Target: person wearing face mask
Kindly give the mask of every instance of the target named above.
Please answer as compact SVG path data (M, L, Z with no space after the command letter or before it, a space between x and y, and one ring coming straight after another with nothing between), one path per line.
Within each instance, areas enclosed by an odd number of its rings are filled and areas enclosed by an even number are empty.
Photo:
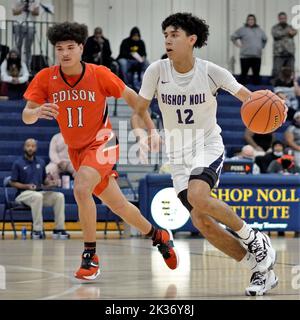
M255 159L255 163L259 166L260 170L260 173L267 173L267 170L269 165L272 161L277 159L281 157L283 154L284 146L282 142L278 140L277 140L272 143L272 151L267 153L263 156L257 156Z
M29 77L28 69L25 63L21 59L19 53L16 49L12 49L8 54L7 58L3 62L1 65L1 79L2 83L1 90L1 96L7 96L11 99L21 99L23 94L25 91Z
M232 42L240 49L241 76L240 83L245 84L247 83L247 75L250 68L252 69L253 75L253 83L257 85L260 83L260 78L259 74L260 72L262 51L265 46L267 42L267 37L265 33L256 22L256 18L254 14L249 14L246 21L245 25L234 32L231 37Z
M292 124L289 126L285 132L285 139L286 141L288 146L293 150L295 158L295 164L300 167L300 111L297 111L294 115Z
M297 32L292 26L287 23L287 14L281 11L278 15L278 23L272 27L272 35L274 40L273 45L273 68L272 75L274 81L278 77L281 69L284 66L290 67L294 72L295 56L295 47L294 38Z
M268 173L291 174L299 174L300 172L300 167L295 164L295 159L293 155L289 154L283 154L281 157L276 160L273 160L270 164L267 170Z

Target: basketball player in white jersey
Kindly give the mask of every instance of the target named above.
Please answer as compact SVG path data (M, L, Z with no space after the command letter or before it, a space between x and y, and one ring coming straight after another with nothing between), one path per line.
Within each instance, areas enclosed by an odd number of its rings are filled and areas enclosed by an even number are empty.
M217 102L216 98L217 90L221 88L229 92L243 102L249 98L251 92L236 81L230 72L210 62L197 58L193 54L194 47L199 48L203 47L206 43L209 32L205 21L186 13L178 13L170 16L163 21L162 26L168 58L154 62L146 70L136 106L136 112L132 118L132 124L134 128L146 127L156 148L159 136L147 111L152 98L156 94L162 115L166 136L165 141L174 187L180 200L190 212L193 223L207 240L217 248L243 265L247 265L252 272L250 284L246 289L246 295L262 295L277 285L278 279L273 270L276 254L267 235L252 229L225 203L211 196L211 191L218 183L224 158L224 145L220 134L221 130L216 121ZM193 135L191 139L180 145L180 136L192 131ZM237 238L218 224L218 221L235 232ZM197 147L201 145L202 139L202 152L197 152ZM175 137L171 132L176 129ZM173 136L174 143L169 140Z

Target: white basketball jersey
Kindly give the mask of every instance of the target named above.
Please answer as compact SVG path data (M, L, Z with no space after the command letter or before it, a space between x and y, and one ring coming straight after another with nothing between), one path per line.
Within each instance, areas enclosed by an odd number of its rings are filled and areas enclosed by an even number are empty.
M222 139L220 135L221 129L217 124L216 116L217 108L217 102L209 87L207 67L208 62L200 59L196 58L193 77L188 85L182 87L175 83L172 74L172 67L169 59L160 60L160 74L157 86L157 97L160 109L162 113L164 128L166 131L166 150L168 154L175 154L187 152L193 148L197 143L204 140L204 145L211 143L223 146ZM184 136L189 138L182 140ZM172 139L167 135L171 134ZM184 141L183 145L180 141Z

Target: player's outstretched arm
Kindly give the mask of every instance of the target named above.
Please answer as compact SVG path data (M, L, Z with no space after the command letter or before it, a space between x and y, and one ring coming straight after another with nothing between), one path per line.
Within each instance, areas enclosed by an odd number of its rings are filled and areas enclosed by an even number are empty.
M58 107L56 104L50 103L46 103L41 105L32 101L27 101L27 103L23 111L22 115L22 119L25 124L31 124L35 123L38 119L44 119L51 120L56 119L59 113L58 111Z
M140 127L147 129L149 134L154 130L155 132L156 128L154 123L152 120L148 111L149 106L151 102L150 100L145 99L139 95L138 96L136 102L136 104L134 110L134 114L132 115L131 122L133 129L142 128Z
M239 99L240 101L245 102L250 96L252 92L245 87L242 87L235 95L235 97Z
M131 108L135 109L135 108L137 97L138 96L136 92L127 86L125 86L125 88L122 94L122 96L127 103Z

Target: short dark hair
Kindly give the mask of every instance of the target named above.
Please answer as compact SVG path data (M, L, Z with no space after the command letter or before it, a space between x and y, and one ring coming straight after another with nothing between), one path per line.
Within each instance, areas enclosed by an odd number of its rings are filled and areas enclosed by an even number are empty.
M284 12L280 12L278 15L278 18L280 16L284 16L282 15L286 16L288 15Z
M88 29L86 25L85 24L81 24L74 22L62 22L64 23L55 24L51 27L48 29L47 36L52 45L56 45L57 42L64 41L72 40L79 44L85 44L88 34Z
M207 41L209 33L209 27L206 23L206 21L194 16L190 13L177 13L169 16L162 22L162 30L165 31L167 27L172 26L176 29L180 28L185 31L187 35L197 35L197 41L193 47L200 48L207 44Z
M272 144L272 149L273 149L275 145L281 145L284 149L284 143L283 142L279 140L275 140Z

